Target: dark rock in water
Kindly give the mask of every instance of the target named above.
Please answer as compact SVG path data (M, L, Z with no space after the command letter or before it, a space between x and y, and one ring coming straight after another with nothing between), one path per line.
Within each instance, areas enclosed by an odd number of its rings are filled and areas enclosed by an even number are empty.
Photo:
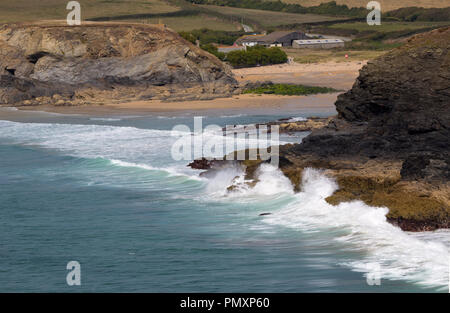
M215 57L181 38L178 34L164 27L148 25L117 23L100 23L84 22L82 26L71 27L61 23L45 24L5 24L0 26L0 103L29 105L67 103L75 104L96 103L154 99L165 100L180 100L209 99L217 97L229 96L236 92L238 85L229 67Z
M192 169L205 170L210 169L212 166L212 161L205 158L201 158L203 159L198 159L188 164L188 167L191 167Z

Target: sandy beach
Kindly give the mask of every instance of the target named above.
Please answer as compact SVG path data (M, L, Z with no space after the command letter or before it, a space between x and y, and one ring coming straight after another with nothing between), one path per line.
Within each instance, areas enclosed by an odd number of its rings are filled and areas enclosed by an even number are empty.
M234 69L233 72L238 80L242 82L247 81L271 81L275 83L287 83L327 87L334 88L340 90L347 90L351 88L361 69L368 61L347 61L345 62L331 62L316 64L301 64L297 63L289 64L275 65L251 68Z
M248 110L279 110L294 111L300 109L309 109L329 111L334 109L334 103L339 93L332 93L328 94L323 94L304 96L255 95L251 94L241 95L230 98L222 98L200 101L201 100L178 102L163 102L158 100L152 101L137 101L133 102L99 105L71 106L29 106L19 107L20 111L40 111L65 114L78 114L99 115L106 114L111 115L128 113L137 114L160 113L165 112L170 113L174 113L178 111L193 111L216 110L220 111L235 110L243 111ZM0 115L5 118L5 114L12 113L3 111Z
M194 111L211 110L277 110L281 109L285 111L308 110L312 109L327 112L333 112L335 102L339 93L335 93L304 96L288 96L245 94L227 98L219 98L211 100L201 100L178 102L164 102L159 100L126 102L122 103L106 103L102 105L68 106L25 106L18 108L23 111L41 111L68 114L84 114L95 115L131 113L135 114L157 112ZM351 62L337 63L333 62L320 64L292 64L268 66L233 70L236 77L243 84L247 81L265 81L269 80L275 83L288 83L330 87L344 91L350 89L361 68L367 62ZM0 113L4 119L7 112L3 111Z

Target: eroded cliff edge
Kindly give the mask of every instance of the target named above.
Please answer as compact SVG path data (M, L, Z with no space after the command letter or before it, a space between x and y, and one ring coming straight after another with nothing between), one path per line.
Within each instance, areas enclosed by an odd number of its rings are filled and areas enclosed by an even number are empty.
M291 164L282 169L297 185L299 177L293 174L305 167L311 166L325 169L327 174L335 177L340 187L327 201L334 204L344 201L359 199L372 206L385 206L389 208L388 219L405 230L430 230L449 227L450 207L450 73L450 27L412 37L406 44L367 64L361 71L352 89L338 98L336 105L338 116L325 128L314 131L301 144L282 147L281 153Z
M8 24L0 25L0 104L17 105L34 105L43 104L72 105L157 99L170 101L204 99L229 96L236 92L237 84L230 69L215 57L181 38L178 34L163 26L119 23L84 23L80 26L68 26L61 23L42 23L38 24Z

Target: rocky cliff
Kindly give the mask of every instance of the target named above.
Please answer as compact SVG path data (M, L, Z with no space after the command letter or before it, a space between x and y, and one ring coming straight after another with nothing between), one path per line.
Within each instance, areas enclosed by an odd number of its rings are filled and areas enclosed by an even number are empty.
M0 26L0 103L21 105L46 104L71 104L102 103L110 101L144 100L153 99L173 100L206 99L230 95L236 90L237 84L229 68L216 58L181 38L178 34L162 26L151 25L112 23L85 23L81 26L70 26L54 24L12 24Z
M324 127L315 130L299 144L280 146L280 170L292 180L297 191L301 190L303 168L311 167L323 169L324 173L336 179L339 189L326 200L333 205L344 201L361 200L372 206L389 207L388 220L405 230L418 231L450 227L450 27L415 36L404 45L369 63L364 67L351 90L339 96L336 107L339 114ZM245 161L246 177L257 179L253 174L261 161ZM201 164L193 162L191 167L215 168L217 162Z
M339 114L327 127L313 132L302 144L284 147L282 154L291 161L290 170L312 166L326 169L329 175L335 176L341 188L327 200L332 204L355 199L360 199L371 205L389 207L388 219L406 230L427 230L449 227L450 209L450 27L412 37L406 44L367 64L361 71L352 89L346 93L339 96L336 107Z

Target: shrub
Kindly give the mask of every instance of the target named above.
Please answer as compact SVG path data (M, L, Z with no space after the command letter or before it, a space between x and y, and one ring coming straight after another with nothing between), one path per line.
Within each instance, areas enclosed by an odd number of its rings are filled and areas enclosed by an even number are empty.
M289 95L304 95L334 92L338 91L332 88L310 86L287 84L266 84L259 87L245 90L244 93L263 94Z
M204 50L214 55L221 60L224 61L226 56L224 52L219 52L217 47L211 44L208 44L204 45L199 46Z
M226 59L233 67L252 67L262 65L278 64L287 62L287 56L285 52L280 49L276 47L268 48L261 46L256 46L254 47L250 47L245 51L233 51L227 54Z

